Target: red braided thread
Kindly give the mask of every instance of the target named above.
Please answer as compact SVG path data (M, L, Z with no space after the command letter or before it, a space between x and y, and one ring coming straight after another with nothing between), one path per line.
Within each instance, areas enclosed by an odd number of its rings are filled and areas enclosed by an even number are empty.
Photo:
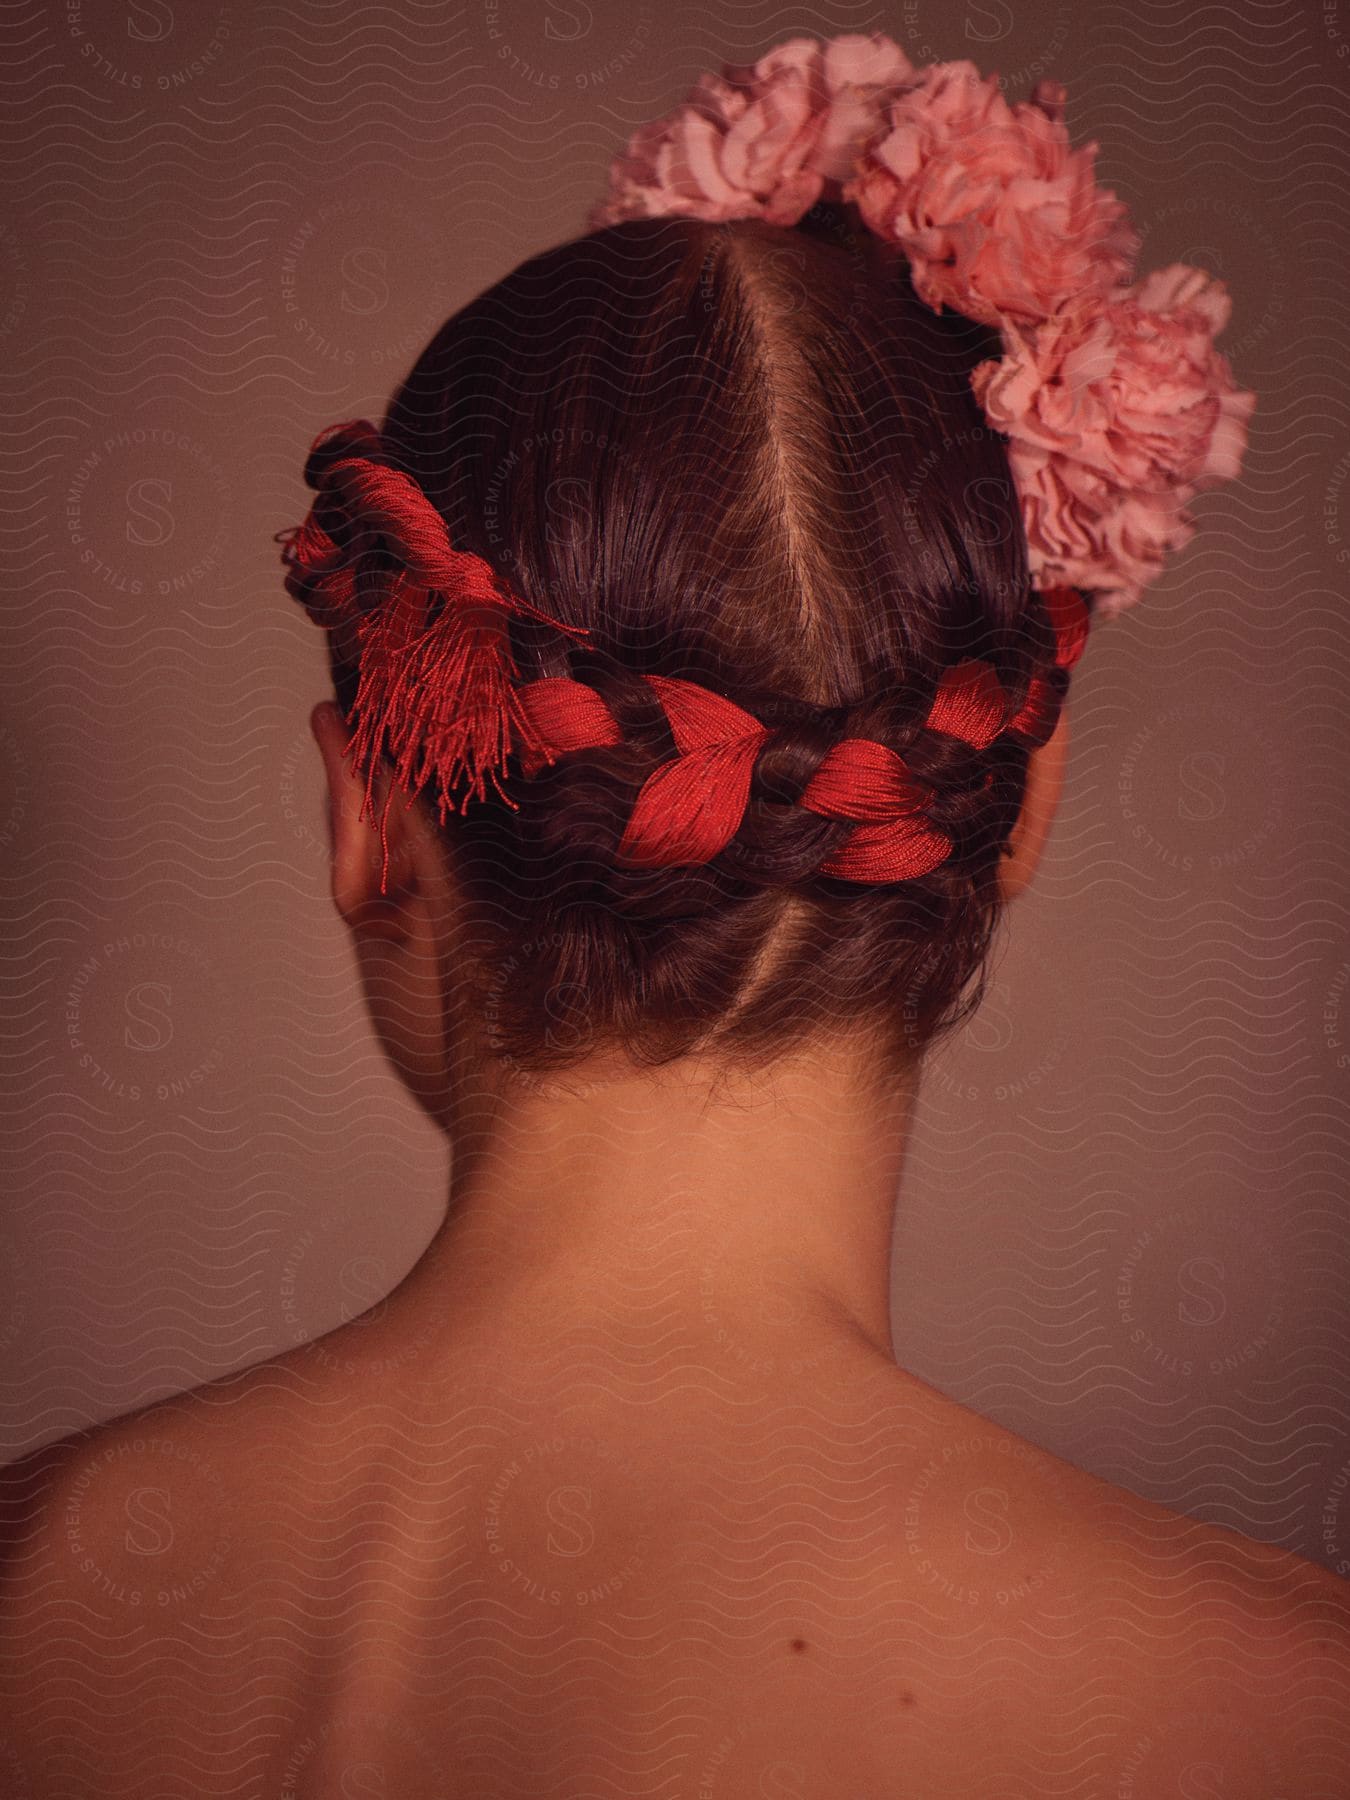
M723 696L690 681L644 675L664 707L678 752L651 773L639 793L618 849L619 858L647 868L707 862L727 846L742 824L756 757L772 729ZM804 788L798 803L824 816L854 821L858 828L819 865L819 872L863 883L895 882L926 874L946 860L953 848L951 839L923 816L928 790L892 748L871 739L847 738L830 749ZM1025 704L1010 721L1007 697L989 664L969 659L943 674L923 724L983 750L1005 732L1034 747L1049 738L1058 716L1059 698L1045 677L1034 677ZM601 697L586 684L562 677L526 683L518 691L544 750L522 755L522 770L531 777L556 753L621 743L621 730ZM1045 598L1056 633L1056 664L1069 669L1082 654L1088 623L1087 607L1074 590L1056 590Z
M379 436L366 420L331 426L313 442L305 475L319 495L303 525L281 534L287 591L326 627L351 626L359 639L360 675L347 754L368 772L362 815L371 810L375 769L386 744L409 804L433 774L438 780L442 823L450 807L450 790L467 775L460 811L489 781L509 805L497 774L514 750L527 777L565 752L622 742L620 728L600 695L583 683L558 677L520 684L506 629L507 613L536 618L580 639L590 635L525 602L478 556L452 548L444 520L412 478L375 460ZM646 675L669 720L678 751L644 781L619 846L619 857L643 868L705 863L726 847L742 823L757 755L772 730L733 702L692 681ZM852 737L831 748L801 793L800 804L824 816L853 821L857 829L820 866L821 873L866 883L902 881L928 873L952 854L952 840L923 817L926 789L888 745ZM993 668L969 659L942 676L924 724L983 751L1004 732L1034 747L1053 731L1061 702L1047 679L1037 676L1015 718ZM1058 588L1042 594L1056 634L1056 665L1068 670L1082 655L1089 623L1087 608L1075 590ZM383 605L362 609L359 594L375 578L389 582ZM392 786L381 819L385 889L389 853L385 823ZM435 596L444 604L428 623ZM389 575L387 551L400 566Z
M582 640L590 631L559 620L517 596L484 559L452 547L444 520L414 479L379 461L380 437L368 420L354 420L328 427L312 442L305 478L320 494L303 525L281 536L288 589L321 623L354 626L359 645L360 678L353 713L357 722L345 753L368 772L361 816L373 811L373 782L385 746L410 803L433 773L437 779L442 823L451 807L451 789L467 777L461 812L471 797L483 799L488 780L505 800L499 777L516 737L529 746L533 729L519 698L518 671L510 652L506 615L529 616ZM385 578L389 553L398 565L382 604L362 609L358 600L365 584ZM386 889L388 858L386 823L391 787L380 821L384 857L381 891Z

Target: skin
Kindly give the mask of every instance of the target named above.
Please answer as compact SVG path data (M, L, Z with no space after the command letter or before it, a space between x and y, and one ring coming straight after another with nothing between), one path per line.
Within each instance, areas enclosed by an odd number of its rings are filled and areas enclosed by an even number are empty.
M0 1656L7 1754L33 1795L506 1795L1015 1797L1220 1795L1229 1800L1350 1796L1350 1612L1343 1583L1310 1563L1113 1488L969 1411L893 1363L889 1325L889 1235L916 1089L914 1071L884 1071L864 1042L824 1038L750 1079L699 1062L641 1074L599 1055L559 1082L525 1080L495 1063L461 989L454 870L421 809L389 809L390 892L379 894L381 843L343 758L346 733L331 701L311 718L333 808L332 892L385 1053L454 1149L446 1221L394 1293L320 1342L49 1448L11 1469ZM1030 881L1055 814L1068 742L1064 724L1033 760L1028 795L1004 877L1009 898Z
M601 1061L562 1082L518 1084L502 1078L484 1053L480 1029L459 1003L453 941L454 885L445 850L420 808L389 807L387 894L380 893L382 782L372 812L360 818L363 787L343 759L348 737L335 704L315 707L310 722L326 771L333 832L332 896L353 940L371 1012L394 1067L455 1146L457 1165L447 1223L408 1285L406 1303L431 1289L437 1309L498 1300L481 1244L509 1228L490 1258L512 1289L536 1262L551 1294L574 1292L571 1272L606 1268L621 1282L645 1254L639 1220L670 1216L674 1170L701 1195L694 1223L676 1200L681 1219L726 1267L775 1271L786 1295L828 1330L855 1334L891 1366L888 1256L890 1227L916 1085L914 1073L879 1069L868 1044L824 1043L785 1061L770 1080L728 1081L721 1070L691 1063L655 1077ZM1026 798L1001 879L1009 900L1026 888L1039 861L1062 790L1068 739L1067 709L1055 734L1031 760ZM551 1204L540 1210L529 1197L545 1178ZM584 1159L568 1148L585 1134Z

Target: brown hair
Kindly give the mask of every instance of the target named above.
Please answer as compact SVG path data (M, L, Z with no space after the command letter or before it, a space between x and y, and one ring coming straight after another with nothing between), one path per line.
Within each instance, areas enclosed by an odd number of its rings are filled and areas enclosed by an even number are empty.
M795 228L670 218L624 222L532 257L446 322L394 397L381 432L387 462L415 478L445 518L453 545L484 557L524 599L592 633L585 649L526 620L510 628L522 680L569 675L601 692L624 731L621 745L572 752L510 790L518 811L491 794L440 824L472 929L474 980L493 1051L520 1070L562 1070L602 1046L654 1065L698 1048L748 1067L819 1033L870 1028L893 1055L922 1051L977 1006L998 908L997 864L1022 802L1028 749L1006 735L982 752L923 724L940 675L968 656L989 662L1016 708L1037 674L1064 691L1048 617L1028 578L1024 533L1002 439L988 427L968 385L970 370L1000 347L985 328L917 300L901 253L864 230L852 208L820 204ZM715 688L776 729L759 754L743 823L728 847L705 865L641 869L613 854L643 780L675 750L667 720L642 674L680 676ZM846 735L880 739L934 790L927 816L954 841L953 855L927 876L866 886L818 873L818 865L852 828L794 804L828 749ZM337 695L350 713L358 670L331 644Z

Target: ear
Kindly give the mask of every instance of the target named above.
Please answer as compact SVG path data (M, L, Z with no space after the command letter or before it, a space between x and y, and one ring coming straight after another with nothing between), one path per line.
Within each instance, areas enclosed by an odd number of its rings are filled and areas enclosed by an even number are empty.
M311 729L322 757L327 782L332 859L331 890L336 909L351 931L399 942L410 934L408 912L418 896L416 825L403 794L395 792L384 816L389 855L385 891L381 893L381 872L385 862L380 821L391 786L391 770L382 762L374 774L371 811L361 817L367 783L345 756L350 736L337 703L328 700L315 706L310 715Z
M1009 841L1008 852L1000 868L1000 888L1005 902L1019 895L1029 884L1039 863L1058 805L1063 785L1069 740L1068 709L1064 706L1053 735L1029 756L1026 787L1022 809Z

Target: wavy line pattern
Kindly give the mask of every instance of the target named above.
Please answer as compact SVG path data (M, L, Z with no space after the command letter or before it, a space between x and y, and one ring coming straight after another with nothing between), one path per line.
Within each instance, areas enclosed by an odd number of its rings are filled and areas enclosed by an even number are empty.
M1350 401L1346 380L1350 11L1340 0L993 0L652 5L649 0L295 0L13 0L0 19L5 219L0 226L5 718L0 740L9 1253L0 1286L0 1506L12 1583L0 1635L0 1790L17 1798L368 1795L734 1800L773 1795L1346 1800L1350 1793L1350 1251L1350 854L1346 846ZM669 1169L671 1203L621 1257L605 1236L508 1290L490 1283L540 1231L537 1194L461 1234L485 1291L406 1278L442 1219L447 1152L372 1038L360 968L330 906L329 846L306 707L328 690L320 642L282 593L273 534L304 515L303 447L331 419L374 415L440 322L530 254L577 233L617 145L725 59L748 61L788 33L890 33L915 61L969 55L1019 94L1051 71L1142 231L1144 263L1195 262L1230 281L1236 310L1220 346L1260 397L1243 482L1200 501L1197 541L1135 613L1095 637L1071 689L1072 765L1049 853L999 952L985 1005L925 1072L892 1244L895 1371L822 1327L774 1267L709 1230L693 1169ZM807 1118L782 1133L804 1168L820 1150ZM416 1022L422 1000L394 984L385 1004Z

